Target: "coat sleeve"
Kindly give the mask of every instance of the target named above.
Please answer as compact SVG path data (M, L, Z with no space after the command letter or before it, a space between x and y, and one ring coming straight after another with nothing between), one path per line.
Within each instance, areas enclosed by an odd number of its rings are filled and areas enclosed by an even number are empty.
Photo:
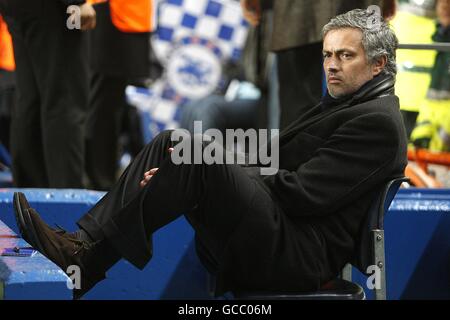
M282 207L288 215L299 217L326 215L333 212L338 208L350 203L385 179L390 172L385 171L392 167L392 163L397 154L404 151L399 149L399 130L394 122L387 114L377 113L359 116L339 127L315 153L311 159L302 165L295 171L279 170L277 174L265 177L264 181L272 191Z

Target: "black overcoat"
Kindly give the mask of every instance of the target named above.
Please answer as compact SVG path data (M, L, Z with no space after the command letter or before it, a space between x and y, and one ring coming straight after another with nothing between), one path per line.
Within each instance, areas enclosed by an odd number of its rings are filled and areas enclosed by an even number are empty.
M361 225L375 194L388 179L403 175L407 160L407 140L399 108L399 99L393 94L394 80L387 76L381 76L367 84L351 98L340 105L326 108L323 104L319 104L280 133L280 168L277 174L269 176L260 176L259 168L251 167L245 169L271 196L272 202L262 199L253 200L253 207L265 207L268 214L264 216L248 214L240 224L228 246L217 276L217 293L229 290L273 290L292 291L316 289L322 284L336 276L343 266L351 260Z

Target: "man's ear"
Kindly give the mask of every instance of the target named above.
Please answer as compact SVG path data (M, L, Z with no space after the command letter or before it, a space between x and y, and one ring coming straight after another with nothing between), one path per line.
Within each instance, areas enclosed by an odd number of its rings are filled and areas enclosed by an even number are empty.
M376 76L382 72L382 70L386 67L387 61L387 57L384 55L376 59L372 66L372 72L373 76Z

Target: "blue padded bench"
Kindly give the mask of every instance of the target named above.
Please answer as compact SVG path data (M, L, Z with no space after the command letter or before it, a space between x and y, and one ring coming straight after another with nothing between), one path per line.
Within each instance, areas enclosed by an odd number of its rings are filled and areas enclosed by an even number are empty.
M62 270L38 252L36 252L31 256L26 257L14 256L0 256L0 299L14 300L21 299L72 299L72 292L67 286L67 282L68 278ZM0 220L0 252L3 252L5 248L24 247L28 247L28 245L24 240L20 238Z
M388 299L450 299L450 273L448 257L450 246L450 189L414 189L401 189L393 201L385 219L386 254L388 293ZM102 282L86 295L85 299L209 299L206 273L195 254L192 230L184 218L180 218L154 234L154 257L143 271L139 271L126 261L122 261L112 268L108 274L108 279ZM22 189L32 204L50 224L56 223L70 230L74 230L76 220L102 197L104 193L84 190L60 190ZM0 189L0 219L17 233L17 229L12 210L12 198L14 189ZM366 277L360 276L354 269L353 280L366 289ZM27 298L27 289L14 298ZM59 297L47 292L46 298L51 299ZM5 298L9 299L8 293Z
M208 299L207 273L199 261L195 252L194 233L187 221L181 217L168 226L160 229L153 235L154 256L148 265L141 271L132 266L128 261L122 260L109 271L107 279L101 282L82 298L85 299L174 299ZM0 219L14 231L18 232L13 212L12 200L14 191L24 192L30 203L50 226L57 224L68 230L76 230L75 222L99 200L105 193L87 190L61 189L0 189ZM46 298L53 299L54 295L49 294Z

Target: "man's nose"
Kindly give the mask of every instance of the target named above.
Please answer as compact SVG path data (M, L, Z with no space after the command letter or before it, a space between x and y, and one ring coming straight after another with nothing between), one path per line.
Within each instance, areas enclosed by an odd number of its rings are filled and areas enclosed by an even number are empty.
M329 72L337 72L339 69L339 65L335 58L331 58L326 62L325 69Z
M330 63L326 68L329 73L335 73L337 72L339 68L338 68L337 64Z

